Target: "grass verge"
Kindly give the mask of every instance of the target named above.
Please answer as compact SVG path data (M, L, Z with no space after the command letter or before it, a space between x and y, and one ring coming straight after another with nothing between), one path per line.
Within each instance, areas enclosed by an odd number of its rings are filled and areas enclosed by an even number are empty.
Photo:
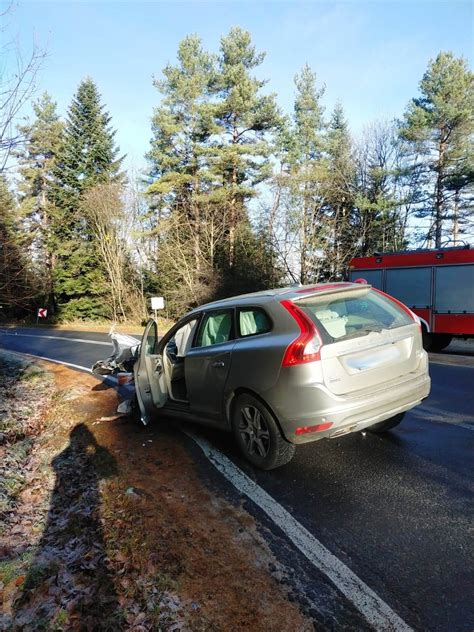
M52 398L52 376L44 369L33 362L11 353L0 351L0 535L5 528L14 509L16 501L25 484L28 459L37 439L43 428L43 418Z

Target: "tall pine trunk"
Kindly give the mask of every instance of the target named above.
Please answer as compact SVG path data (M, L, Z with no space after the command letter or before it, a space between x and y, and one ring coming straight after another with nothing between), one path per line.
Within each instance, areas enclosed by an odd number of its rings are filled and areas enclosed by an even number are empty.
M300 264L300 281L303 285L307 283L307 257L308 245L307 240L308 236L307 223L308 219L307 214L307 207L306 184L304 186L303 201L304 199L303 206L302 220L301 233L301 241Z
M43 188L41 195L41 206L42 210L41 217L41 224L42 234L46 273L45 293L46 307L54 314L56 310L56 303L55 299L53 277L54 271L55 255L48 244L50 227L50 218L47 209L46 190Z
M435 247L440 249L442 238L443 206L443 189L444 169L445 145L444 136L445 138L444 127L441 131L441 138L439 143L438 152L437 177L436 180L435 205Z
M453 240L455 247L458 241L459 235L459 215L460 193L460 189L455 189L454 200L453 223Z
M229 224L229 266L232 268L234 264L235 256L235 235L237 219L237 208L236 210L237 202L236 196L237 186L237 164L234 156L232 165L231 188L230 213ZM232 143L235 147L238 141L238 130L234 126L232 134Z

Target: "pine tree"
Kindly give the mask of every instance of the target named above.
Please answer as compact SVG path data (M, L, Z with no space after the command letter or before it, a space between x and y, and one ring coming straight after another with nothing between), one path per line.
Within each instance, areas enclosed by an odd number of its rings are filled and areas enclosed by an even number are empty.
M296 93L293 120L279 137L281 152L282 170L277 179L280 185L284 187L289 216L288 227L295 235L299 253L299 281L304 284L318 280L320 249L325 228L322 216L323 200L321 193L321 163L324 144L323 132L324 128L322 100L325 87L318 89L315 73L306 64L299 74L295 76Z
M465 135L449 153L445 187L446 191L445 198L450 211L445 219L451 220L452 226L451 234L453 244L458 245L465 233L472 235L474 228L474 144L472 136Z
M214 274L214 258L213 237L208 232L209 222L213 222L212 191L213 187L207 165L206 152L210 137L216 127L213 122L210 90L215 74L215 58L204 50L200 38L195 35L189 35L179 44L176 65L168 64L163 71L163 78L153 83L163 96L160 106L154 110L152 121L153 136L147 158L151 164L150 183L148 190L155 221L155 232L160 244L159 276L170 301L178 310L182 305L184 286L190 304L198 304L211 297Z
M356 174L352 141L342 106L338 103L333 111L328 129L326 151L324 180L323 187L327 216L332 229L330 238L325 250L328 267L328 275L336 281L344 276L348 262L354 253L357 236L354 227L354 203L356 188L355 178Z
M246 203L255 193L255 186L270 174L269 164L270 146L265 135L275 128L278 115L273 96L261 96L260 91L265 82L258 81L251 76L251 70L262 62L263 56L257 55L250 42L250 35L240 29L233 29L229 35L221 40L221 50L218 58L203 50L200 39L194 35L186 37L179 46L176 65L168 65L163 72L163 79L154 83L164 97L154 114L152 123L153 137L148 157L152 166L149 192L155 224L152 230L157 239L158 266L161 284L171 298L175 310L183 306L183 288L188 306L207 300L214 296L254 288L259 281L254 266L246 265L243 259L260 248L265 258L266 248L255 235L249 221ZM240 265L240 271L232 276L233 264Z
M111 127L111 117L104 111L97 85L89 78L82 81L69 109L62 145L58 154L54 171L55 179L53 193L57 210L53 223L53 232L57 259L54 274L54 287L61 318L100 318L108 315L107 297L109 293L105 275L100 263L93 233L81 209L81 195L97 184L120 182L123 178L120 168L123 158L119 158L114 139L115 132Z
M431 61L420 83L420 97L412 99L406 111L400 130L401 136L415 149L423 154L423 162L431 190L428 197L429 203L427 209L421 209L422 215L428 212L432 214L432 223L428 235L430 241L433 237L436 247L441 247L445 219L449 216L447 193L449 182L453 183L453 174L455 163L462 164L459 154L469 150L473 143L474 123L474 74L468 69L467 62L462 58L457 58L450 52L440 52L436 59ZM459 197L463 187L457 191Z
M245 203L256 194L256 185L270 177L271 173L270 157L271 151L268 135L278 130L281 124L281 118L276 103L274 94L264 95L260 92L266 83L252 75L252 71L263 63L265 53L257 53L251 42L251 34L236 26L221 40L218 72L214 86L217 102L215 106L215 120L218 128L211 158L211 168L217 185L221 185L221 195L227 209L228 239L227 265L232 268L235 262L235 251L236 231L240 224L249 220Z
M51 241L51 219L54 214L54 204L52 191L56 158L61 145L64 126L56 111L56 105L45 92L40 99L33 104L35 119L31 123L19 127L20 134L26 139L22 148L17 154L20 179L19 185L20 205L19 211L23 221L24 246L29 248L31 258L35 261L39 277L42 281L41 291L50 311L54 311L55 304L53 292L53 273L55 258Z

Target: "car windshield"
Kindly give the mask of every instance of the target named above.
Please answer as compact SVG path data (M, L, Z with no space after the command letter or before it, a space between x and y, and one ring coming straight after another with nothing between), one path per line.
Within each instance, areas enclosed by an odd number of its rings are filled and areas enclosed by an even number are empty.
M324 295L320 297L314 296L298 301L298 305L311 319L322 333L332 341L346 339L366 335L373 332L379 332L385 329L392 329L414 323L407 313L394 302L372 290L368 289L364 292L358 291L341 294Z

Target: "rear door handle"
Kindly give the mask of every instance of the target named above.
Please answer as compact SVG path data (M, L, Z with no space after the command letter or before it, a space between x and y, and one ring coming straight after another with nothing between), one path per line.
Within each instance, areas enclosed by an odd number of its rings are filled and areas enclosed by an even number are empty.
M225 363L222 361L217 361L211 364L213 365L210 365L214 368L221 368L225 366Z

